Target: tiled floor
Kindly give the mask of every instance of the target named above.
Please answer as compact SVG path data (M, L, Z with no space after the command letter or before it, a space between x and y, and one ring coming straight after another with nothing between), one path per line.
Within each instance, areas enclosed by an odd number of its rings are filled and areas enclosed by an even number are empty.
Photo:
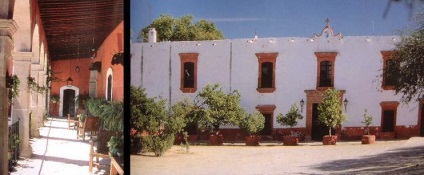
M68 127L67 119L63 118L48 118L44 127L40 128L40 138L32 138L30 142L32 146L33 152L32 158L19 160L15 170L10 174L18 175L22 174L23 175L36 174L40 175L65 174L90 174L88 170L88 162L90 145L87 136L85 142L80 139L76 140L76 130L73 129L69 130ZM109 174L109 167L105 167L98 170L94 167L93 174ZM108 159L102 161L107 164Z

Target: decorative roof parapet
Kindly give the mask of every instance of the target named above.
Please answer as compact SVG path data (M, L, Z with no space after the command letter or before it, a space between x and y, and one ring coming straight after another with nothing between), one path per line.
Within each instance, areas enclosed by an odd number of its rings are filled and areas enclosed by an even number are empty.
M330 38L330 37L339 39L340 41L343 38L341 33L339 33L335 35L334 34L333 30L331 28L329 22L330 24L330 20L328 17L325 22L326 22L326 25L321 34L322 35L318 35L314 33L314 36L312 37L316 38L321 37Z

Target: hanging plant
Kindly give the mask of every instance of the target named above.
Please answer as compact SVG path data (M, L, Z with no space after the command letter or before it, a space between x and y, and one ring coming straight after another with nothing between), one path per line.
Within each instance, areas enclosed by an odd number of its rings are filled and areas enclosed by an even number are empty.
M50 101L55 104L58 103L59 103L60 98L59 95L55 94L52 94L50 97Z
M44 93L47 89L47 88L43 86L39 86L35 81L35 78L31 77L28 77L27 80L28 80L27 82L28 90L32 90L38 93Z
M17 75L12 75L14 76L7 76L7 85L9 89L10 87L9 92L9 98L11 101L14 97L15 98L19 96L19 89L20 81Z

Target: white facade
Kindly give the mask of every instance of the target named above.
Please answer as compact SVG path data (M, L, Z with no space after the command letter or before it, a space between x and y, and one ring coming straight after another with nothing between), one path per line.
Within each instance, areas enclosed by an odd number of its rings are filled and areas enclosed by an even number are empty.
M286 114L293 103L298 104L303 98L305 102L302 115L306 116L307 99L305 90L317 90L317 57L314 52L337 52L334 68L334 88L345 91L343 98L348 99L347 112L348 120L343 123L342 127L361 127L365 108L374 117L373 126L381 127L381 119L382 111L380 103L387 101L400 101L400 95L394 95L394 90L383 90L381 77L383 65L383 56L381 52L394 50L396 42L400 41L400 36L348 36L334 35L330 27L325 27L321 35L315 35L311 38L299 37L239 39L212 41L171 42L147 43L131 43L131 85L145 88L148 95L152 97L161 96L172 104L186 97L194 99L196 95L206 84L220 83L224 91L237 90L241 93L242 99L241 103L244 108L251 112L259 105L275 105L274 117L279 113ZM256 90L258 86L258 59L255 53L271 53L272 51L278 53L275 69L275 91L271 93L260 93ZM197 82L197 91L193 93L183 93L180 89L180 58L179 53L198 53ZM407 105L400 103L397 109L396 126L409 126L418 124L418 103L412 102ZM273 128L283 128L273 117ZM296 127L306 127L307 116Z

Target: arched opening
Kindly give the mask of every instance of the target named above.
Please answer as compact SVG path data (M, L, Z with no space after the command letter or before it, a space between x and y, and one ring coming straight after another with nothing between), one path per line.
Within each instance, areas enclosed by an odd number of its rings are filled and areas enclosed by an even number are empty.
M80 95L79 94L79 88L78 88L74 86L62 86L60 89L60 101L59 116L66 116L67 114L71 114L71 116L75 115L75 114L78 109L78 105L76 105L75 100L76 96Z
M110 100L112 100L112 96L113 82L113 72L111 68L109 68L107 72L106 90L106 100L112 101Z

